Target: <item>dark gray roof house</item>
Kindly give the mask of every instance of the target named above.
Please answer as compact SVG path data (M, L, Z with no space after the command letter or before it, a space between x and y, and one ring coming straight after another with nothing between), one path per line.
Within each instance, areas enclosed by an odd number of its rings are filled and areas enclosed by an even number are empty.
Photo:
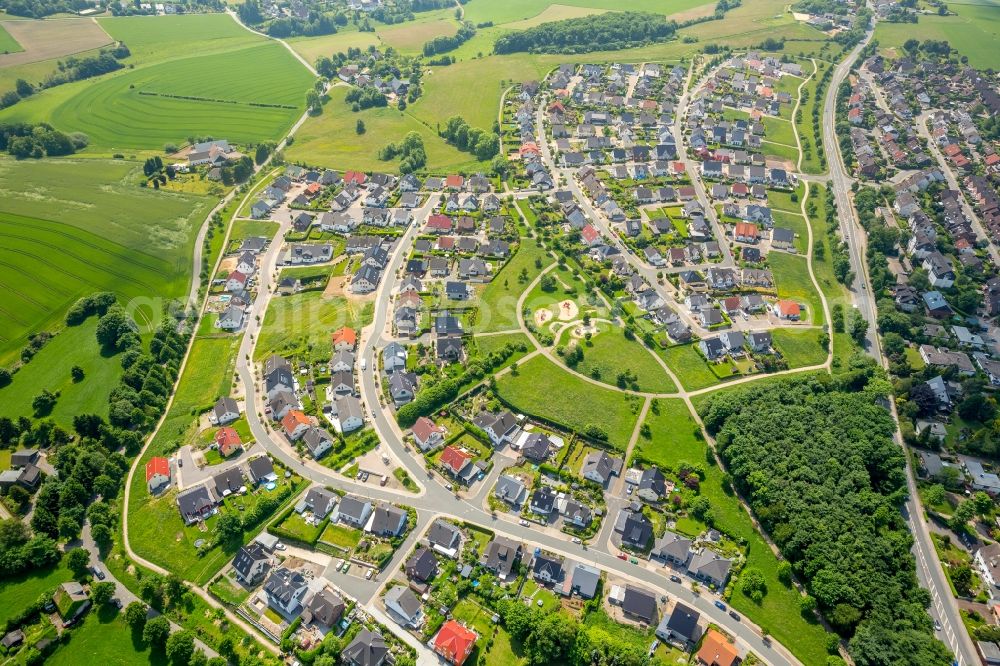
M545 434L539 433L531 433L527 437L522 447L521 452L527 459L537 462L542 462L548 459L549 454L552 447L552 442Z
M615 531L619 533L623 544L636 548L645 549L648 545L653 535L652 525L649 519L639 511L632 511L628 509L623 509L616 520Z
M316 623L330 627L334 626L341 618L345 609L345 604L341 597L326 587L312 595L305 605L302 614L303 621L307 623Z
M233 560L233 567L240 579L250 585L254 585L261 580L266 573L270 559L259 542L252 542L240 548Z
M526 492L526 488L519 478L507 475L502 475L498 480L493 493L500 499L516 507L521 505L525 498Z
M380 634L363 628L351 643L343 649L340 656L342 663L351 666L382 666L386 661L389 652L388 647Z
M656 629L655 634L664 641L677 640L685 642L696 642L700 635L698 625L700 614L684 604L678 602L669 617L664 617Z
M407 513L401 509L393 506L384 506L380 505L375 508L370 523L366 529L372 533L381 536L391 537L398 536L406 528Z
M439 519L434 522L428 532L427 537L428 541L432 546L439 547L445 550L451 550L457 548L461 542L461 532L458 527L446 521Z
M438 567L436 558L428 548L419 548L407 561L405 565L405 572L408 578L417 580L421 582L426 582L432 579L437 573Z
M337 497L335 494L325 488L319 487L313 487L307 493L304 499L305 504L312 512L315 516L321 520L325 518L336 505Z
M238 467L234 467L217 474L212 477L215 487L215 492L218 497L225 497L240 490L244 485L244 479L241 471Z
M269 456L263 455L251 459L247 464L247 469L252 481L257 483L274 480L276 479L273 464Z
M522 553L522 544L498 535L487 547L481 557L481 564L496 574L501 581L506 580L512 572Z
M656 598L654 594L646 589L630 585L626 585L622 604L622 608L625 614L651 625L657 622L658 615Z
M667 530L661 538L657 540L652 550L651 555L660 559L666 562L671 562L685 567L690 557L690 548L693 542L691 539L684 537L673 531Z
M571 576L570 591L577 594L581 597L589 600L595 596L601 577L601 571L591 566L582 564L576 564Z
M207 486L201 485L185 491L177 495L176 500L181 514L186 523L190 524L207 516L215 506L215 502Z

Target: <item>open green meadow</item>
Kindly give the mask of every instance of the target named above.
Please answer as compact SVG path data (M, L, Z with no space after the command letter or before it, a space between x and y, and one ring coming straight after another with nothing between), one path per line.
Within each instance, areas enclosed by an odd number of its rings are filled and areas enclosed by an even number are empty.
M20 52L24 50L21 46L9 33L1 24L0 26L0 53L11 53Z
M621 327L602 322L598 326L598 332L588 341L578 341L582 346L584 357L574 369L578 372L613 386L616 384L619 373L627 371L636 375L637 390L645 392L662 393L674 392L678 389L653 354L643 347L639 341L626 339ZM565 331L557 344L568 344L571 336Z
M480 295L478 317L473 329L478 333L518 329L517 302L532 278L523 283L519 277L524 270L529 276L537 275L536 260L546 264L550 259L534 239L522 238L517 252L491 281Z
M15 417L33 415L32 400L44 390L60 393L58 400L49 416L65 428L71 428L73 416L80 414L97 414L107 418L108 410L107 400L110 390L116 386L123 372L118 355L104 356L96 339L97 317L91 317L81 325L65 328L14 375L11 384L0 389L0 416ZM84 370L84 380L73 382L69 369L77 365Z
M257 359L265 358L273 353L290 354L314 351L321 356L330 354L330 334L345 325L357 329L371 323L374 314L372 302L361 302L341 297L324 297L323 291L307 291L296 294L274 298L267 309L255 353Z
M210 198L141 188L133 176L138 164L128 161L65 159L33 161L0 160L0 286L7 297L0 304L0 363L6 364L34 331L60 327L66 309L82 296L99 291L115 291L124 302L143 298L139 318L161 310L155 299L183 297L188 288L191 268L190 261L196 229L212 205Z
M823 364L827 357L827 348L820 345L820 338L823 332L818 329L799 329L777 328L772 331L772 337L775 348L779 350L791 368L796 368Z
M572 430L581 431L588 425L596 425L606 433L610 444L619 449L624 450L632 433L641 403L640 398L628 398L621 392L594 385L567 372L543 356L536 356L519 367L516 374L509 372L497 381L497 393L518 411L548 419ZM601 410L595 410L594 405L601 405Z
M125 61L133 67L93 80L72 83L41 92L0 113L0 120L47 121L66 131L82 131L90 137L91 151L161 150L166 143L183 144L188 137L210 135L241 143L279 139L304 110L306 91L313 77L281 44L269 42L240 28L232 19L224 15L193 15L189 16L110 19L102 23L111 35L126 42L134 55Z
M378 159L378 151L389 143L402 140L412 130L422 136L427 156L427 170L443 172L458 170L477 171L486 166L469 153L460 151L447 144L437 133L434 126L425 124L410 114L419 105L419 101L402 113L394 108L373 108L354 113L344 100L350 88L338 85L330 93L330 100L326 103L322 114L310 117L296 134L295 141L286 151L288 160L339 169L384 170L396 170L399 160L383 161ZM365 133L358 135L356 126L358 120L364 121ZM443 122L447 116L437 119Z
M61 564L47 570L33 570L0 583L0 623L5 624L12 618L16 617L37 600L41 594L52 591L62 583L72 579L72 572Z
M69 642L60 646L46 659L46 663L58 666L74 666L81 663L123 666L165 666L168 662L166 655L159 650L155 650L135 637L122 616L114 607L109 606L89 613L80 625L69 634Z
M697 349L696 343L687 344L674 346L660 351L660 355L675 374L685 389L690 390L696 390L709 387L719 383L719 379L709 367L705 359Z
M386 45L404 53L421 53L424 44L437 37L444 36L453 36L457 32L459 25L454 19L444 18L436 18L436 19L406 23L396 26L391 26L378 29L376 33L381 41Z
M896 57L902 54L902 45L909 39L946 41L962 55L967 56L971 67L1000 69L1000 49L997 45L1000 38L1000 3L993 0L981 0L972 2L948 2L948 9L957 15L951 16L919 15L917 24L881 22L877 24L875 36L883 53Z
M815 290L809 276L806 258L781 252L771 252L768 256L768 263L772 271L776 285L778 298L794 300L806 308L800 320L807 321L813 325L822 325L824 321L824 315L819 295Z
M729 536L746 542L748 565L759 568L766 578L767 593L759 605L738 591L733 592L729 604L769 631L803 663L818 664L825 662L825 633L819 625L808 622L801 616L797 589L784 586L777 578L777 560L743 508L724 482L724 473L713 461L709 462L707 446L699 434L694 434L697 427L683 402L679 400L657 400L651 406L645 422L649 427L650 438L639 437L636 454L664 468L675 469L683 462L699 465L706 471L698 492L710 501L715 527Z

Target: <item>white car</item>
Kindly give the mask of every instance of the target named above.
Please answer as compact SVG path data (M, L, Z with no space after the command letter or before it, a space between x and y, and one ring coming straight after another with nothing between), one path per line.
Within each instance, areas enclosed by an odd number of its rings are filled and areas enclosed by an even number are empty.
M529 524L528 520L522 519L518 523L522 526L528 526Z
M575 537L571 540L574 544L578 544L582 543L581 539L579 537Z
M276 543L275 548L277 550L282 551L286 550L286 545L280 542Z
M368 569L365 576L366 580L370 580L374 574L374 570L372 569Z

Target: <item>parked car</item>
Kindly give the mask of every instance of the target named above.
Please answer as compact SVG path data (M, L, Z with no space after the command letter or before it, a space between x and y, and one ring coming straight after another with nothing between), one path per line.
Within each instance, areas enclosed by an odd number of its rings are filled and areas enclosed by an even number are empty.
M621 553L617 555L618 559L625 560L629 559L628 558L626 554L622 553Z
M372 569L368 569L365 576L366 580L370 580L374 574L374 570Z
M525 519L521 519L518 523L522 526L528 526L529 524L529 522Z
M572 540L573 543L578 544L582 543L581 539L578 537L574 537Z
M93 573L98 579L103 581L106 577L104 572L98 567L93 567L92 569Z
M723 611L727 611L727 606L722 602L718 600L714 600L714 605L718 608Z
M638 559L634 558L630 558L629 561L632 564L638 564Z
M729 616L733 619L738 622L741 621L741 616L736 612L732 610L729 611Z
M669 578L671 582L673 582L679 584L683 581L682 580L679 576L675 575L671 575Z

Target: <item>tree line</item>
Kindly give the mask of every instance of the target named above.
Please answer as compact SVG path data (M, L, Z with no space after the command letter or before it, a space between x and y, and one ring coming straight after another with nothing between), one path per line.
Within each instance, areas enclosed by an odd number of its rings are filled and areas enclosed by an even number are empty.
M916 580L911 536L900 510L907 494L904 452L893 440L894 420L880 402L889 396L890 384L869 365L832 378L827 375L789 379L714 396L702 412L707 429L717 436L717 445L734 483L809 591L801 606L807 618L818 608L841 636L849 640L849 651L857 665L947 666L952 658L947 648L933 636L932 622L926 610L931 598Z
M476 35L476 28L470 23L464 21L454 36L438 36L425 43L423 47L423 56L430 57L457 49L464 43Z
M496 40L493 52L500 54L520 52L543 53L584 53L601 50L619 50L671 39L676 35L677 24L659 14L626 11L601 14L546 23L524 30L503 35Z
M388 161L401 157L399 168L401 174L411 173L425 167L427 159L422 137L416 131L410 131L402 141L388 144L380 150L378 156L380 160Z

